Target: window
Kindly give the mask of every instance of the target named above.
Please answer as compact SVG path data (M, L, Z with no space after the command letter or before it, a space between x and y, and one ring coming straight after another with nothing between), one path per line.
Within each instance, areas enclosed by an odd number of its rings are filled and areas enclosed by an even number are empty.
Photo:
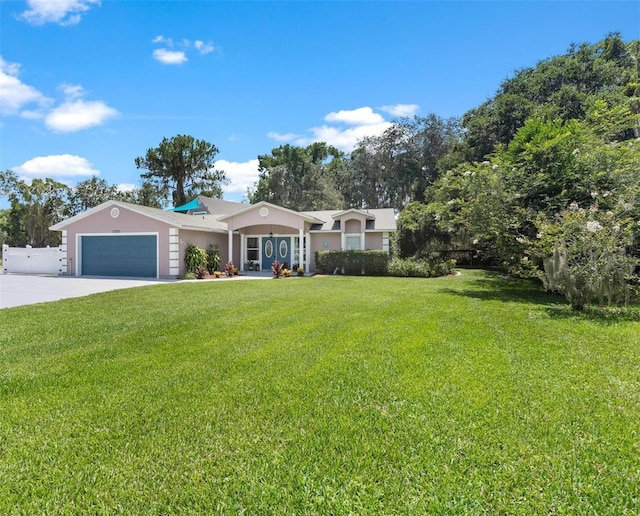
M286 239L281 241L279 245L279 249L280 257L284 259L287 257L288 251L287 241Z
M273 244L271 240L267 240L265 244L265 255L267 258L271 258L273 255Z
M306 237L303 237L303 246L300 250L300 238L295 236L293 246L294 244L293 255L293 264L298 266L302 266L305 262L306 256Z
M358 235L345 235L345 246L346 250L361 250L361 235L357 234Z
M259 261L259 239L256 237L247 237L247 260L254 261Z

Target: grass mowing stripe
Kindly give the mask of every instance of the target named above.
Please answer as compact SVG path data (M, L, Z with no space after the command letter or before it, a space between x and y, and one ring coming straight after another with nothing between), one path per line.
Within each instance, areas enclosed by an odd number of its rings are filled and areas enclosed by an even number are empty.
M120 512L142 514L177 512L344 513L494 512L527 514L542 512L639 513L640 463L637 430L640 426L639 322L633 317L615 319L594 311L576 315L556 299L523 282L512 282L482 271L463 271L462 276L429 280L336 277L256 282L199 282L116 291L79 299L0 311L0 513Z

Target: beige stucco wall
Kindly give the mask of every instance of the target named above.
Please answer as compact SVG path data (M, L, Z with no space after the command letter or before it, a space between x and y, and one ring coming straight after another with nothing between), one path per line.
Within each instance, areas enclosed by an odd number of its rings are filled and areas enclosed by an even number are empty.
M378 232L374 233L366 233L365 235L364 250L374 250L383 248L383 234Z
M77 275L78 252L78 235L99 235L145 233L158 235L158 252L159 274L163 278L169 276L169 230L171 226L163 222L152 219L121 207L119 216L115 219L111 215L111 205L71 224L66 227L67 235L67 273L71 275Z
M364 217L359 219L351 218L350 219L341 221L341 227L344 233L362 233L364 229L365 225L365 221Z
M304 219L300 216L294 213L290 213L273 207L268 208L269 214L265 217L260 216L260 207L256 205L256 208L247 212L237 215L233 215L224 221L228 224L228 228L233 230L247 227L248 226L282 226L295 229L304 228ZM271 231L266 231L267 234Z
M341 250L341 233L337 232L330 233L311 233L310 245L311 243L310 270L315 272L315 252L325 250ZM325 247L324 242L328 242Z
M257 226L246 227L241 230L245 235L269 235L271 232L275 235L293 235L298 236L298 230L295 228L279 225L272 225L262 224Z
M186 247L190 244L196 245L206 250L210 244L217 244L221 260L221 268L223 269L224 265L228 260L228 234L202 232L190 230L179 230L179 237L180 261L180 275L183 276L187 270L184 261L184 255ZM240 263L240 236L234 233L233 238L233 261L236 265Z

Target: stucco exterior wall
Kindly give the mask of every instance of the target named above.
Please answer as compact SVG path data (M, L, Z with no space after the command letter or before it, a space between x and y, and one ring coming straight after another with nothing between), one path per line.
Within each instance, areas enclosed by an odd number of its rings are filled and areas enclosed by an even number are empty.
M263 217L260 213L260 207L256 207L255 209L238 215L234 215L225 220L229 229L238 229L250 226L261 226L265 225L282 226L295 229L304 228L304 220L297 214L291 213L272 207L268 207L268 214Z
M383 234L378 232L374 233L366 233L365 236L364 249L369 250L383 249Z
M228 234L216 233L209 233L190 230L180 230L179 234L180 238L179 242L180 254L180 275L183 276L186 271L186 266L184 262L185 251L186 247L190 244L196 245L206 250L210 244L217 244L221 263L221 270L223 270L225 264L228 260ZM237 267L240 262L240 235L234 233L233 238L233 262Z
M143 233L158 233L158 257L159 269L158 274L162 277L169 277L169 230L172 226L166 223L158 221L123 208L119 208L119 215L115 218L111 216L111 207L107 207L75 222L66 227L67 233L67 274L72 275L80 274L77 268L78 258L77 251L78 235L101 235Z
M325 250L341 250L341 234L337 232L332 233L311 233L311 237L310 241L311 247L310 268L311 272L316 270L315 263L315 252Z
M365 221L364 217L358 218L360 219L352 218L345 220L341 221L341 227L344 233L363 233L365 225Z
M262 224L254 226L248 227L241 230L245 235L269 235L271 232L275 235L293 235L298 236L298 230L294 228L280 225L274 225Z

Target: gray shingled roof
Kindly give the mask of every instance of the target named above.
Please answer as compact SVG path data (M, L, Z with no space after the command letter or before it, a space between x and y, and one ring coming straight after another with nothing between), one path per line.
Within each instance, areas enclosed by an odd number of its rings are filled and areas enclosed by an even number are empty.
M376 209L362 210L370 213L375 216L374 220L367 221L366 230L385 231L397 231L395 212L392 208L386 209ZM325 221L324 225L317 224L312 226L310 230L317 231L336 231L340 229L339 223L333 219L334 215L345 210L325 210L321 211L315 211L301 212L319 219Z
M60 230L76 221L84 218L95 211L104 209L110 206L118 206L167 223L182 229L192 229L216 232L227 232L227 222L219 222L217 218L249 208L247 204L202 197L198 197L211 214L205 215L191 215L118 201L108 201L97 207L63 221L51 227L52 230ZM393 209L372 209L367 211L373 215L376 219L367 221L366 231L396 231L396 221ZM332 217L344 210L324 210L299 212L304 216L321 220L323 224L312 224L311 231L340 231L339 222Z

